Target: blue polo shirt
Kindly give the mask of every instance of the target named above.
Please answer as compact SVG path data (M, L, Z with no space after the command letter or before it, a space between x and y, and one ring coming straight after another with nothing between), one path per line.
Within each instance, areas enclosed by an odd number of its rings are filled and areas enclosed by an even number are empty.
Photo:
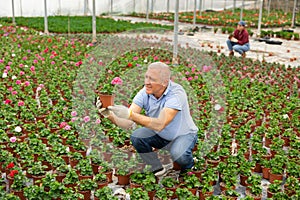
M147 94L145 88L141 89L134 98L133 102L145 110L147 116L155 118L159 116L160 111L164 108L170 108L178 110L177 114L175 116L171 122L160 132L156 131L159 136L165 139L170 141L174 139L179 136L184 135L191 133L197 133L198 129L194 123L191 116L186 93L182 86L169 80L169 84L162 96L158 99L151 94Z

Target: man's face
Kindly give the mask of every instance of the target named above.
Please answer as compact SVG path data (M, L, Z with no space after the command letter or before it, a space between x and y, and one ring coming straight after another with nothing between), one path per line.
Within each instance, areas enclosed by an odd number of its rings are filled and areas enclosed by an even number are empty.
M146 73L145 74L144 81L147 95L148 94L152 94L155 96L160 96L162 92L163 92L165 88L161 79L161 74L160 76L159 70L155 69L148 69Z
M240 31L244 29L244 26L238 24L237 27L238 30Z

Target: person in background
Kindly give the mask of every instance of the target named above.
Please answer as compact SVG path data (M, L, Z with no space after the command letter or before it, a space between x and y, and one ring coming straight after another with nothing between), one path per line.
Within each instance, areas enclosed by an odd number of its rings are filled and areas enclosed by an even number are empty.
M239 21L236 29L233 34L229 35L228 40L226 41L229 51L230 51L229 56L234 56L234 51L238 52L242 57L246 57L246 52L250 50L249 37L248 31L245 29L246 23L243 21Z

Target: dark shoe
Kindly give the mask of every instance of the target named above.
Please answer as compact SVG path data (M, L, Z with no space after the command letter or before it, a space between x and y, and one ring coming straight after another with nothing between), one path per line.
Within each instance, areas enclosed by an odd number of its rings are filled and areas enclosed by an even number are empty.
M180 170L179 177L180 178L184 177L187 173L189 171L186 169L182 170Z
M229 54L230 57L234 56L234 52L232 50Z
M246 57L246 53L244 52L242 55L243 59L244 58Z

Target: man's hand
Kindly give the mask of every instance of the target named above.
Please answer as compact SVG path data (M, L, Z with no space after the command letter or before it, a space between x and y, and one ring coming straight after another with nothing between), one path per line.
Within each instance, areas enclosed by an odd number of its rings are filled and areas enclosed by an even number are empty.
M112 112L106 108L102 108L98 110L100 114L104 116L106 118L110 117L111 115L112 117Z
M239 41L235 38L233 36L230 40L233 42L237 43Z
M130 111L131 113L130 109L122 105L116 105L112 106L109 106L108 109L112 111L117 117L125 119L129 119L130 115Z
M100 114L104 116L106 118L110 116L111 115L111 111L109 111L109 110L105 108L100 108L102 107L102 103L99 97L97 97L96 106Z

